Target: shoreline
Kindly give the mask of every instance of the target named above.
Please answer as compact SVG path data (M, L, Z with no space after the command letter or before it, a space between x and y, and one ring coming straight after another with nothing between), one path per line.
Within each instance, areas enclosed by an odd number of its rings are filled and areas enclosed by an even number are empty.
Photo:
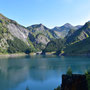
M10 58L17 57L28 56L28 54L22 53L16 53L12 54L0 54L0 58Z
M18 57L27 56L31 56L42 55L44 54L31 53L30 54L20 53L7 54L5 54L1 53L0 56L0 58L11 58ZM61 56L90 56L90 54L74 54L68 55L70 54L66 55L68 54L64 55L57 55L52 53L48 53L43 55L50 56L50 55Z
M29 56L34 56L39 54L35 53L31 52L33 53L28 54L22 53L15 53L11 54L7 53L7 54L0 53L0 58L12 58L16 57Z

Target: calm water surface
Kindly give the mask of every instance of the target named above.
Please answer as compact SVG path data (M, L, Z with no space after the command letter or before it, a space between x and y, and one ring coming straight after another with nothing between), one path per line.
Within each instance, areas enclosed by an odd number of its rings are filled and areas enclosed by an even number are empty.
M90 68L90 57L81 57L83 56L77 57L64 57L48 56L33 56L31 57L27 56L29 57L12 58L4 59L0 59L0 90L26 90L26 87L29 87L30 90L55 90L53 89L57 87L57 86L61 84L61 78L62 74L65 74L69 66L70 68L71 66L73 73L78 73L82 74L86 71L85 70Z

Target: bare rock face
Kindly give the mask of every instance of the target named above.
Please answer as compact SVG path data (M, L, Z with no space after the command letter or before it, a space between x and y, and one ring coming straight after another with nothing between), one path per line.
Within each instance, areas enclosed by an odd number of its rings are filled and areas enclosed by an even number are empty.
M69 76L67 75L63 75L62 77L62 81L61 90L88 90L88 88L87 84L86 77L85 75L73 75Z
M45 36L41 34L42 35L38 35L36 39L37 44L38 43L41 43L46 45L50 40Z
M77 29L75 27L68 23L64 24L63 26L59 27L55 27L51 30L55 31L55 32L60 38L64 38L68 33L70 30L71 29Z
M9 31L12 35L25 42L27 42L27 38L29 33L29 31L23 27L19 25L16 25L12 23L9 23L7 27Z

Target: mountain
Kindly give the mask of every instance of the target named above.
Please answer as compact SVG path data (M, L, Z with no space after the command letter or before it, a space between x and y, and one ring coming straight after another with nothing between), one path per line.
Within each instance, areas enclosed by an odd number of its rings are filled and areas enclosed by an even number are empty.
M28 38L30 32L27 30L29 29L27 29L23 26L18 24L16 21L9 19L1 14L0 15L0 51L1 53L5 53L10 52L10 53L23 52L28 48L35 49L33 45L29 39Z
M78 25L74 27L77 29L77 30L81 28L83 25Z
M63 26L59 27L54 27L53 30L55 31L62 32L63 30L67 31L72 28L74 27L70 24L68 23L64 24Z
M74 44L72 44L68 46L64 49L64 54L67 55L80 55L81 54L90 55L90 37L87 38L81 41Z
M48 42L53 39L57 38L57 37L56 33L48 28L41 24L31 25L33 26L27 27L27 28L19 24L15 21L8 18L1 14L0 15L0 51L1 53L5 52L5 53L9 52L13 53L25 51L28 48L33 52L44 49ZM25 50L18 51L20 50L18 49L24 49L22 48L25 47ZM20 46L24 46L21 48L20 47ZM17 43L21 42L20 43L20 44ZM12 52L11 50L12 48ZM16 45L17 44L19 45ZM24 45L21 45L22 44Z
M71 44L78 42L87 38L90 36L90 22L87 22L86 24L79 29L77 30L73 30L71 34L69 34L66 38L66 42L69 43L73 43Z
M27 42L27 39L29 32L26 28L20 25L15 21L7 18L1 14L0 15L0 20L1 24L3 24L8 30L11 34L19 39L20 39L25 42Z
M33 40L29 39L33 42L35 43L33 43L35 47L36 48L40 48L44 49L49 41L55 39L55 38L59 38L56 33L48 28L42 24L36 24L28 27L27 28L29 31L33 36Z
M82 26L77 26L69 31L67 35L64 39L65 40L62 39L58 41L58 39L54 40L55 41L50 41L47 45L44 51L45 52L49 52L56 51L57 56L58 55L63 55L61 54L66 55L77 55L86 54L84 55L90 54L90 47L89 49L90 43L90 22L86 22L88 23L84 23L86 24ZM65 42L60 42L63 40Z
M60 27L55 27L54 29L50 29L45 26L42 24L37 24L27 27L25 27L19 24L15 21L8 18L1 14L0 15L0 53L20 53L22 52L27 53L41 51L43 50L45 52L51 52L55 51L59 53L64 53L65 51L65 54L72 53L79 54L87 52L86 53L90 52L89 51L90 39L90 21L89 21L82 26L80 25L76 26L72 26L72 25L68 23ZM85 45L85 49L84 47ZM61 39L62 38L64 39Z
M79 26L75 26L75 28L69 30L69 31L65 38L66 38L66 39L70 36L76 31L82 27L81 25L77 25Z
M43 53L48 52L52 52L62 50L63 46L64 48L65 40L63 39L55 39L53 40L52 40L48 43L46 47L43 51Z
M42 34L45 35L48 39L52 39L57 37L57 36L54 31L51 30L42 24L37 24L33 25L26 28L34 35L35 38L38 34Z
M68 33L71 29L77 29L81 27L79 26L72 26L71 24L67 23L62 26L60 27L55 27L51 30L55 31L55 32L59 37L64 38Z

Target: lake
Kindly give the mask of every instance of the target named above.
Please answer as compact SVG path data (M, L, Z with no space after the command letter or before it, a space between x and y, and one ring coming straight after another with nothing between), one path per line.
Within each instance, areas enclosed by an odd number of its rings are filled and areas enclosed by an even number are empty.
M57 86L61 84L62 79L61 78L62 74L65 74L67 71L69 67L71 67L73 72L74 73L78 73L82 74L85 73L86 69L89 69L90 67L90 57L79 56L67 57L50 56L41 56L37 55L39 56L30 56L32 57L28 56L24 57L13 58L1 59L0 57L0 90L26 90L26 87L29 87L29 90L55 90L53 89L57 87Z

